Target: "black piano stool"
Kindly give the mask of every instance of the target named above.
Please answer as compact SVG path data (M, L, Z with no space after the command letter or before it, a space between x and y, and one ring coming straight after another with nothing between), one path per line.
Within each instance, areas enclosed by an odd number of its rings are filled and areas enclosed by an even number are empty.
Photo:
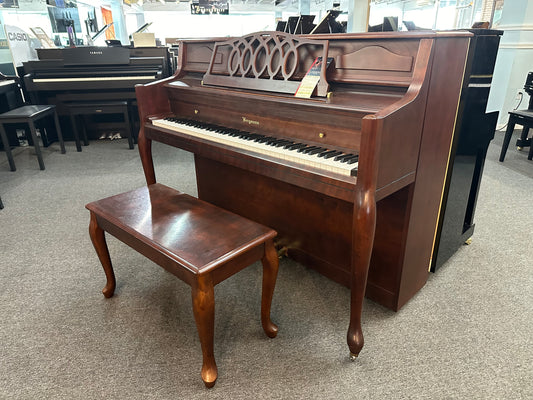
M523 128L520 139L518 139L516 145L519 147L530 147L528 155L528 160L533 160L533 146L531 145L532 139L527 138L529 130L533 125L533 110L521 110L509 112L509 120L503 143L499 161L503 162L516 124L524 126Z
M47 117L53 117L57 135L61 149L61 153L65 154L65 148L60 126L57 115L55 105L26 105L0 114L0 138L3 144L7 156L11 171L15 171L16 169L9 142L6 133L5 124L24 124L29 125L31 137L41 170L45 169L40 147L36 131L36 122Z
M95 102L74 102L64 103L70 116L76 143L77 151L82 151L81 146L80 138L78 130L76 117L82 115L115 114L122 114L130 149L134 149L133 137L129 112L128 101L97 101ZM85 124L82 124L84 145L88 145L87 134Z

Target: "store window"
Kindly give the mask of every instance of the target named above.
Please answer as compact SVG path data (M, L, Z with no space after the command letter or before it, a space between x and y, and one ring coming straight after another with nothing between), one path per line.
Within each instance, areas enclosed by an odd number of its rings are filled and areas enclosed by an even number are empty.
M503 0L493 1L495 0L372 0L371 5L369 19L369 25L374 26L382 23L386 18L391 17L397 19L398 30L430 29L443 30L470 28L477 22L486 21L490 22L491 18L490 12L488 17L483 11L489 7L493 7L495 3L503 3Z

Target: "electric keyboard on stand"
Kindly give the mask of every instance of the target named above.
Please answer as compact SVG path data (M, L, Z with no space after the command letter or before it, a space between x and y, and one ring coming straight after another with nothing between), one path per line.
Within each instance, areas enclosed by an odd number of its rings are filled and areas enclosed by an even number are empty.
M445 174L471 35L467 32L417 32L296 36L279 32L261 32L238 38L180 42L177 72L171 78L136 87L141 123L139 149L147 184L156 182L151 152L151 141L158 141L194 153L199 198L276 229L278 233L277 244L280 251L351 289L351 307L347 340L352 356L357 356L363 346L361 313L364 295L396 311L426 283ZM318 57L329 62L321 64L317 73L320 78L312 98L295 97L294 94Z

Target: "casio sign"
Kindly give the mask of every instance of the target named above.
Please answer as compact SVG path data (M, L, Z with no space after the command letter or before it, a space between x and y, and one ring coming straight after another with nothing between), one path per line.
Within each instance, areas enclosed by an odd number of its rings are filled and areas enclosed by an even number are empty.
M90 51L89 54L94 55L103 55L103 52L101 51Z
M9 32L8 35L9 40L14 41L28 41L28 37L27 34L23 33L19 33Z

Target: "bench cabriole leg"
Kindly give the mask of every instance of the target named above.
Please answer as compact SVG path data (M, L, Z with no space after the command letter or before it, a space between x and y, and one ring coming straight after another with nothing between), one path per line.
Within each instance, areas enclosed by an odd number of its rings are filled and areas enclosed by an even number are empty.
M92 211L90 214L90 220L89 231L92 242L106 275L107 281L106 285L102 291L102 292L106 298L112 297L114 293L116 285L115 277L105 237L104 232L99 226L95 215Z
M203 357L203 364L201 374L202 379L206 387L210 388L214 386L218 375L217 368L214 356L214 310L215 306L214 299L214 285L210 274L198 275L196 281L192 286L192 296L193 310L199 336Z

